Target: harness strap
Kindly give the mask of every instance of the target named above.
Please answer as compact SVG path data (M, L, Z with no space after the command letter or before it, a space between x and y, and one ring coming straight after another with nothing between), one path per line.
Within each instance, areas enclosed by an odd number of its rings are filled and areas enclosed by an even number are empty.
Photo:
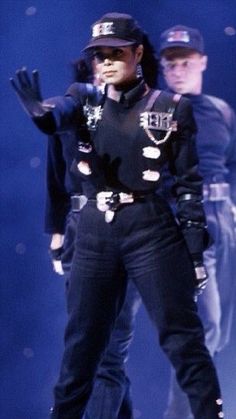
M161 92L160 90L155 90L151 95L148 101L144 110L146 111L150 111L153 107L155 103Z
M161 90L154 90L149 99L144 110L145 111L151 111L151 110L153 107L161 92ZM168 113L172 113L173 114L175 110L177 105L179 102L181 98L181 95L179 94L173 94L171 98L171 102L168 108Z

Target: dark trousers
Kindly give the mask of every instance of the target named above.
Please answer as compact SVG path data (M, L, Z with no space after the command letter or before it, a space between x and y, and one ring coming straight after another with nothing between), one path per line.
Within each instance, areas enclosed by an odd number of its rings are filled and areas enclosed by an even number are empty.
M77 419L82 418L92 390L95 377L109 341L117 314L123 302L127 284L127 277L135 283L150 316L158 330L160 345L174 366L180 386L187 393L195 419L218 419L221 409L219 405L220 391L215 369L208 351L204 344L204 333L193 298L194 288L194 270L182 236L172 214L164 201L157 197L145 202L128 205L117 212L112 223L107 224L104 220L104 214L98 211L95 204L91 202L81 211L76 244L68 290L68 322L65 333L65 347L59 379L55 389L55 401L53 418L62 419Z
M125 300L119 315L115 321L114 328L112 331L108 346L103 356L97 371L96 377L91 395L85 412L84 419L133 419L133 415L132 402L130 392L130 382L126 374L125 366L128 356L128 350L133 337L134 323L135 316L141 302L141 299L134 285L130 283L127 288Z
M236 265L235 261L236 249L236 241L234 229L234 222L231 208L232 206L230 199L225 200L213 201L205 201L205 210L209 229L215 243L205 252L204 257L205 264L209 275L209 280L206 288L198 300L199 313L205 329L206 344L212 356L221 351L229 342L232 325L233 314L235 302L235 271ZM164 418L167 419L179 419L191 417L189 404L185 394L180 389L176 380L174 371L172 369L171 376L168 403Z
M130 392L130 382L126 374L125 366L128 356L128 350L133 338L134 324L136 314L141 304L141 299L134 285L131 281L128 286L124 303L120 312L115 322L108 346L103 356L97 372L92 392L84 415L84 419L133 419L132 408L132 402ZM64 251L62 257L62 261L66 284L66 290L69 286L69 281L77 229L77 224L79 220L79 214L72 212L68 214L64 244Z

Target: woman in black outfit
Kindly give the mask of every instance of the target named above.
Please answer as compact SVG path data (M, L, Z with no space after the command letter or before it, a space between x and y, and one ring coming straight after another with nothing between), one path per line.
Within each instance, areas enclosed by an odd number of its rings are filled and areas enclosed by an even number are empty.
M93 381L101 358L107 346L116 317L123 302L128 279L134 281L150 316L158 330L160 344L176 371L178 382L188 396L195 419L216 419L223 416L219 384L211 358L205 346L203 329L197 313L195 298L196 287L200 289L206 278L202 258L207 236L202 201L202 180L197 170L198 163L194 145L195 127L190 101L179 96L151 89L145 81L147 38L137 23L130 15L110 13L105 15L94 24L92 38L85 49L106 85L105 93L100 98L88 85L73 84L64 96L41 101L35 72L32 83L24 69L17 72L18 82L12 80L13 86L27 111L41 130L48 133L59 132L74 126L79 130L80 141L74 169L81 175L83 192L89 200L80 213L75 250L68 290L68 322L65 333L65 346L59 379L55 387L55 402L52 414L53 419L81 419L93 386ZM176 221L167 203L161 195L162 172L167 165L174 178L173 194L178 208ZM83 142L83 130L90 130L91 141ZM143 70L144 78L140 75L140 66Z

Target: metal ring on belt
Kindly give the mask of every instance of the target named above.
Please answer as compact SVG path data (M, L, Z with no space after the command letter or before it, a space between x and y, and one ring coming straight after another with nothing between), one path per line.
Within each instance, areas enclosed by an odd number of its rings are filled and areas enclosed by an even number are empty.
M72 212L79 212L86 204L88 200L86 196L84 195L76 195L76 194L71 196L71 208Z

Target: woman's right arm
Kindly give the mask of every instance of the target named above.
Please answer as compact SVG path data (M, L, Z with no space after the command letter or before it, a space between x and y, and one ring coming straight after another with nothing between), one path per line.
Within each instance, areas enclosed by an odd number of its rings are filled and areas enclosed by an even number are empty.
M33 121L40 130L45 133L51 135L57 132L65 131L75 123L75 119L82 107L79 101L79 93L76 95L71 95L59 96L44 100L42 98L40 87L38 70L33 70L31 79L25 67L16 71L16 79L11 78L10 81L20 103L27 114L31 117Z

